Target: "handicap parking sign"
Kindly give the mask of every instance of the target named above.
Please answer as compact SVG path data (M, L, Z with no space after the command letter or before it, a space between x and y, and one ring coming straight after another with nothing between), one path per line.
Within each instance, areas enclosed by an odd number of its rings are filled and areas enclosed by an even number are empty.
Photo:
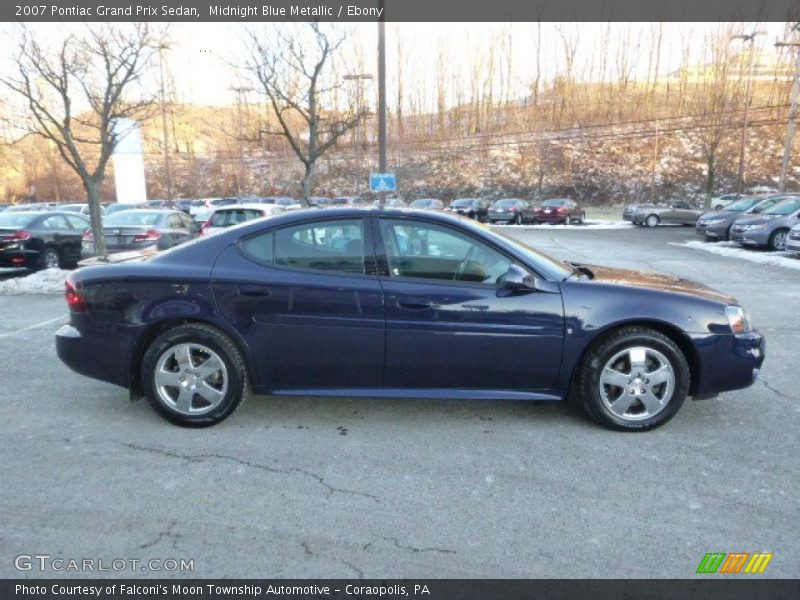
M396 190L396 177L394 173L372 173L370 176L370 190L373 192L392 192Z

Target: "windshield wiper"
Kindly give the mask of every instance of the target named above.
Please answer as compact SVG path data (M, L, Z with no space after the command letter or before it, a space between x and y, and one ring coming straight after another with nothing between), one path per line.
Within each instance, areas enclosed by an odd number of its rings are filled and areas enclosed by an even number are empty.
M580 274L585 276L590 279L594 279L595 276L592 270L585 266L578 263L570 262L568 263L572 268L572 272L563 280L565 281L569 279L574 275Z

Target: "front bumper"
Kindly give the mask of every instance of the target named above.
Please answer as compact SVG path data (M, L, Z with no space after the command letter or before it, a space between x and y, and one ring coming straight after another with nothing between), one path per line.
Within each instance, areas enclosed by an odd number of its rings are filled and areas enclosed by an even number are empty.
M698 236L702 237L709 240L726 240L728 237L728 231L729 225L726 223L707 225L698 221L695 226L695 230Z
M745 246L767 246L768 244L771 231L767 229L739 231L735 229L732 229L730 235L730 240Z
M692 334L691 339L698 356L700 367L697 380L692 384L692 396L697 397L746 388L754 383L765 358L766 344L765 338L759 333L755 331L743 334Z
M786 250L790 252L796 253L800 253L800 231L791 231L787 237L786 242Z

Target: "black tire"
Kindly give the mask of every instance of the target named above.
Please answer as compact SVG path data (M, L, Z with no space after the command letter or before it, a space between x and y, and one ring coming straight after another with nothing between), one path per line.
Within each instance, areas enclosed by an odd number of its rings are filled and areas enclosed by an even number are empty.
M45 247L40 253L36 263L36 270L43 270L49 268L61 268L61 260L58 251L52 247Z
M515 217L513 221L513 224L518 225L522 225L523 223L523 215L520 213L515 216Z
M775 251L781 251L785 250L786 237L788 234L788 229L778 229L770 235L768 242L768 246L770 250ZM782 246L779 243L778 239L783 239ZM783 234L781 238L778 234Z
M629 326L611 332L600 339L591 347L578 370L576 384L585 409L596 421L609 428L621 431L646 431L663 425L675 415L684 403L690 386L690 371L688 363L682 351L670 338L659 332L645 327ZM672 368L674 376L674 389L661 410L648 418L621 417L611 411L600 395L600 376L607 363L619 353L634 346L654 350L666 358Z
M150 344L143 357L140 374L143 390L151 406L164 418L175 424L188 427L205 427L217 424L231 415L246 399L249 387L246 363L240 349L230 338L217 328L203 324L189 324L173 328L160 335ZM155 383L155 369L160 357L176 345L185 343L201 345L213 351L221 359L227 371L228 379L227 390L219 404L210 411L199 415L187 415L177 411L159 396Z

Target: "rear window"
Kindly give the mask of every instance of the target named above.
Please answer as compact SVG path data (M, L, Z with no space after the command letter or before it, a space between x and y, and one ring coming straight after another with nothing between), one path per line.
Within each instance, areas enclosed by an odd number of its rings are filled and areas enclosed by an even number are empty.
M227 209L216 211L210 220L213 227L228 227L264 216L262 212L255 209Z
M503 199L495 202L494 206L499 207L515 206L521 204L521 200L517 199Z
M561 199L551 199L543 202L543 206L548 207L562 207L566 205L568 201Z
M137 210L132 210L120 211L106 217L104 221L104 226L151 226L155 224L163 213L161 212Z
M21 212L17 213L13 212L6 212L0 213L0 227L24 227L29 225L37 216Z

